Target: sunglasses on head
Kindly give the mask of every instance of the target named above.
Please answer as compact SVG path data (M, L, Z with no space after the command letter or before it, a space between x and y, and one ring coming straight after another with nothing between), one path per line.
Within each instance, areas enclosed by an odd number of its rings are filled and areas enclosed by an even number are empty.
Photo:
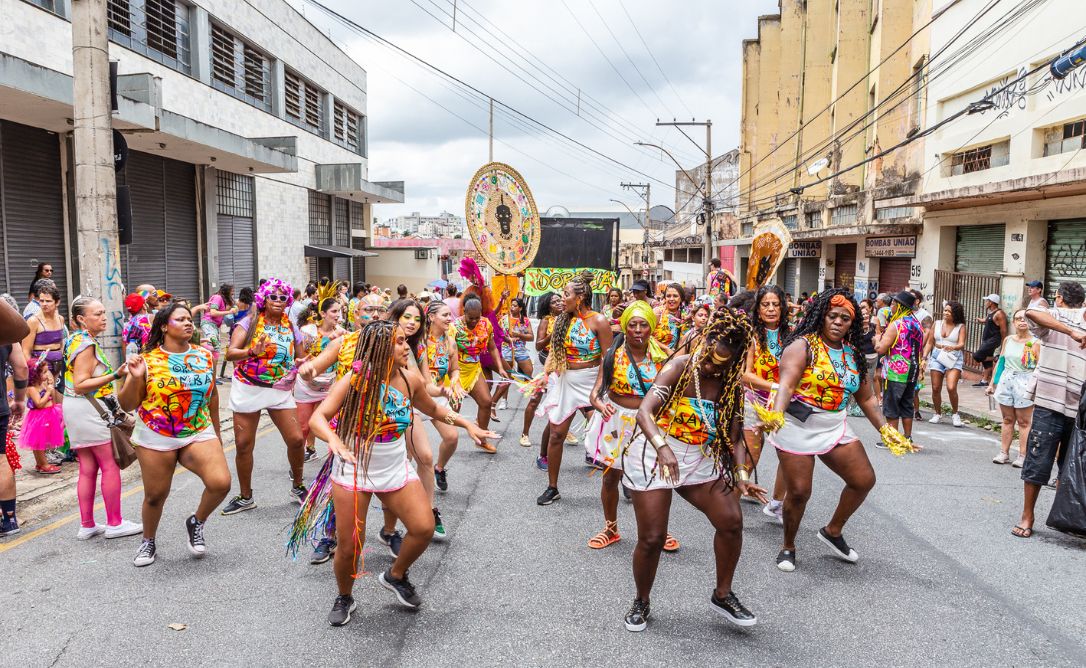
M274 302L287 302L289 298L287 295L280 294L276 293L277 294L270 294L265 297L266 300Z

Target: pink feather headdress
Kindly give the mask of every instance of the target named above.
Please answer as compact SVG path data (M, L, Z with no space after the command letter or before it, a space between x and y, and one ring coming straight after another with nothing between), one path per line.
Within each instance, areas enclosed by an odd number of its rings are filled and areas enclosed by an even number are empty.
M469 257L464 257L461 261L459 268L459 274L474 285L479 286L485 285L485 280L479 267L473 258Z

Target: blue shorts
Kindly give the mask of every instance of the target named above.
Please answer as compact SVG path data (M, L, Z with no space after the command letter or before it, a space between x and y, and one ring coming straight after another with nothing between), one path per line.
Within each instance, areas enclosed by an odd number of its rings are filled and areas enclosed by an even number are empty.
M938 350L936 350L929 356L928 363L928 372L936 372L945 373L949 370L962 370L964 365L964 354L960 351L953 351L956 358L956 363L952 366L948 368L938 361Z

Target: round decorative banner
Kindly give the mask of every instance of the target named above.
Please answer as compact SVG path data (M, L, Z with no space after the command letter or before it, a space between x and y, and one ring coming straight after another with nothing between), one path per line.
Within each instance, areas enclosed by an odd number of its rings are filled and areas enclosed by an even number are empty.
M534 261L539 246L540 228L538 212L532 195L522 176L514 168L502 163L492 162L479 169L472 179L467 192L465 208L465 220L473 242L481 257L499 274L514 274L522 271Z

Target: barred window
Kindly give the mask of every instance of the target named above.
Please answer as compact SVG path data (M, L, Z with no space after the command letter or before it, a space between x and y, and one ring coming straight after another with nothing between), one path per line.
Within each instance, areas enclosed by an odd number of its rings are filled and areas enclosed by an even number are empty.
M334 203L334 228L335 234L333 240L333 245L350 247L350 231L348 213L348 200L339 198L335 198Z
M333 108L333 139L338 143L356 153L361 153L362 141L362 129L361 116L338 100L335 100Z
M325 120L323 110L323 91L303 79L295 72L288 69L285 73L285 105L287 120L315 134L322 134L325 126Z
M191 73L189 22L190 6L177 0L108 0L107 15L110 40L186 74Z
M223 27L212 22L211 29L211 52L212 86L266 111L271 111L270 79L270 60L261 52Z
M332 241L331 236L330 196L310 190L309 195L309 241L313 244L331 245Z
M1044 150L1043 154L1045 157L1078 150L1086 147L1086 120L1077 121L1052 128L1044 132Z
M1009 140L996 144L992 144L952 154L950 168L950 175L953 176L981 171L996 167L1007 165L1009 161Z
M60 16L64 16L64 3L60 0L25 0L28 2Z
M855 223L858 217L858 204L840 206L833 208L831 214L831 224L836 225L843 225Z
M791 214L789 215L782 216L782 221L786 229L791 230L798 230L798 218L797 214Z
M822 220L821 215L821 211L810 211L805 214L805 223L807 229L813 229L820 228Z
M242 217L254 218L253 207L253 194L254 180L251 176L235 174L219 170L217 174L216 194L217 198L217 210L219 214Z

